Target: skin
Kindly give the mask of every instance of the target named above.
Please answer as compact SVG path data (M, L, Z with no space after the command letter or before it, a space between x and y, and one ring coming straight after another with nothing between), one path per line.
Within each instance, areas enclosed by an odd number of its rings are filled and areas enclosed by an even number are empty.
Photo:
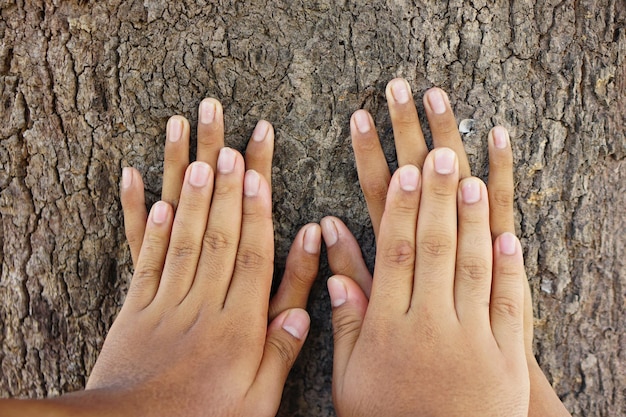
M359 110L352 115L351 123L352 141L360 183L365 196L375 235L379 237L379 230L385 207L391 176L371 117L365 110ZM513 206L514 193L513 180L513 161L508 134L504 128L496 127L489 134L488 140L490 164L489 188L489 225L493 239L505 232L514 233ZM398 161L400 166L411 164L422 167L428 152L408 83L402 79L395 79L388 84L386 92L394 133ZM342 221L334 217L327 217L321 221L324 239L327 246L330 267L334 273L352 278L369 298L372 286L372 277L363 260L358 244ZM533 324L532 304L529 287L526 280L524 300L524 326L525 354L531 383L529 416L570 416L554 391L538 365L532 350ZM441 89L433 88L424 95L424 105L435 147L449 147L457 153L459 164L459 177L464 178L470 175L470 168L447 96Z
M109 333L84 391L48 400L5 400L0 403L0 415L47 416L169 416L246 415L273 416L277 412L286 378L308 334L310 319L303 307L318 268L321 239L320 225L307 225L297 235L288 258L285 275L276 296L269 303L274 257L270 181L273 132L270 124L262 121L257 126L246 151L246 159L235 150L223 147L223 123L221 107L215 100L207 99L212 105L213 119L200 117L198 161L188 164L189 123L183 118L175 115L168 123L162 200L145 213L142 177L133 169L124 169L122 185L122 200L132 256L136 267L126 300Z

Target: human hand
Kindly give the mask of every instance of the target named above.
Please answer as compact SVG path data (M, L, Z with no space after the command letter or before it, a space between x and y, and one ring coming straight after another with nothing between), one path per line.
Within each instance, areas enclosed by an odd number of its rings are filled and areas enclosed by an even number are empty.
M438 148L425 159L422 176L415 166L409 165L399 168L391 179L378 234L375 272L369 301L357 283L345 276L336 276L327 281L333 307L333 326L335 333L333 393L337 414L341 416L452 416L526 416L528 412L529 384L523 336L524 274L521 246L513 234L505 233L496 239L493 248L489 224L489 206L486 186L478 178L465 178L459 185L459 165L457 155L448 148Z
M318 272L321 243L321 230L319 225L312 223L302 227L294 239L286 261L285 271L278 289L270 302L269 317L271 321L282 312L290 308L306 308L307 302L311 287L317 276ZM189 165L189 147L190 125L187 119L181 116L173 116L167 123L164 159L163 186L161 200L170 203L176 211L183 184L185 172ZM144 193L144 186L139 172L133 168L125 168L125 174L129 181L124 181L121 188L121 198L124 215L125 231L128 241L134 266L137 263L146 227L147 215ZM200 103L198 110L197 143L197 160L208 163L215 173L219 154L224 145L224 126L223 109L220 102L212 98L207 98ZM245 167L261 174L271 187L272 160L274 144L274 130L269 122L262 120L257 123L245 152Z

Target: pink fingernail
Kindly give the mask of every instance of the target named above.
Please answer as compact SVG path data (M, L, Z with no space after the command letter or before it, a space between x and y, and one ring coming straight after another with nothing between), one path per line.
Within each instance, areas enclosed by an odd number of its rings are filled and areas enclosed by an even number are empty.
M435 88L429 91L427 96L431 108L435 114L441 114L445 113L446 109L445 99L442 93L439 89Z
M401 168L399 179L401 187L404 191L412 192L416 190L418 186L419 176L419 171L416 166L408 165Z
M322 230L323 235L326 246L329 247L333 246L338 240L338 231L336 226L333 220L328 218L322 220L321 224Z
M193 186L199 188L203 187L207 185L210 171L209 165L203 162L195 162L191 165L191 169L189 177L189 183Z
M233 172L235 167L236 155L232 149L228 148L222 148L219 154L217 164L218 171L223 174L227 174Z
M167 130L167 135L170 142L175 142L179 141L182 136L182 132L183 128L181 120L177 117L173 117L169 119Z
M305 230L304 234L303 243L303 247L306 252L310 254L315 255L319 253L321 241L321 235L320 228L316 225L311 225Z
M167 220L168 214L168 204L164 202L160 201L154 204L152 219L155 224L163 224Z
M472 204L476 203L481 200L481 188L479 180L472 178L467 178L463 183L461 191L463 202L467 204Z
M391 91L394 98L396 102L400 104L404 104L408 103L410 99L410 95L407 82L403 79L397 79L392 82L391 86Z
M440 148L435 151L434 161L435 171L439 174L443 175L447 175L451 174L455 171L456 167L456 156L455 152L448 148Z
M500 252L505 255L511 256L516 254L517 250L517 238L511 233L506 232L501 235L499 239L499 244Z
M356 125L358 131L363 134L368 133L371 129L370 120L369 116L367 112L363 110L359 110L354 113L354 118Z
M498 126L493 129L493 134L494 144L496 148L501 149L506 149L506 148L508 144L507 135L507 131L502 127Z
M343 282L338 279L334 277L328 278L327 285L328 289L331 300L332 307L339 307L344 304L347 300L347 290Z
M244 182L244 192L245 196L249 197L253 197L257 196L260 188L260 177L258 173L254 170L250 170L246 172Z
M253 132L252 136L252 140L256 142L262 142L266 137L269 131L270 126L269 122L262 120L260 120L257 124Z
M310 324L310 320L308 316L304 311L300 310L290 310L287 314L283 322L282 327L283 329L297 339L302 340L306 335L308 331Z
M200 122L203 124L209 124L213 122L215 118L216 108L215 103L211 100L203 100L200 105Z
M124 167L122 173L122 187L125 189L129 188L132 184L133 174L131 168L127 167Z

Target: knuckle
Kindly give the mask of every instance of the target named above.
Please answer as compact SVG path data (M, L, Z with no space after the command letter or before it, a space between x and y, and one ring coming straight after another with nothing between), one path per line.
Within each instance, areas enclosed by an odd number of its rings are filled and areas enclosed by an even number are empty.
M420 238L418 251L424 253L425 255L438 258L450 255L456 247L451 236L443 233L428 233L424 236Z
M479 282L491 277L490 276L490 266L486 260L482 258L476 257L461 257L457 262L459 271L462 275L462 276L471 281L475 281Z
M304 264L290 265L288 267L289 269L287 274L286 274L289 278L289 285L293 288L298 292L308 291L316 277L317 273L317 270L312 268L306 263L302 263Z
M280 359L280 361L283 366L285 371L289 370L293 361L297 355L296 347L291 343L281 338L270 338L267 342L269 346L277 355Z
M168 253L168 257L173 257L174 260L179 259L186 259L195 255L198 251L198 247L188 241L175 242L171 244Z
M413 242L405 239L401 239L383 248L381 256L383 261L386 265L402 269L410 267L412 268L414 264L415 254L415 246Z
M361 320L357 316L350 314L343 314L336 317L333 327L334 338L336 342L346 340L356 340L359 335L361 327Z
M244 248L240 248L237 254L237 266L241 269L247 271L255 271L268 265L272 263L272 261L269 256L262 252L257 249L242 247Z
M514 201L514 197L513 193L508 190L507 191L501 190L497 190L493 195L492 199L494 204L499 207L512 208Z
M517 321L518 318L522 316L523 312L523 305L521 301L509 295L500 295L492 298L491 303L491 309L497 314L502 317L511 319L511 322Z
M379 178L370 178L361 180L361 185L364 194L367 201L378 202L383 202L387 199L388 186L387 182Z
M211 229L207 229L204 235L203 241L203 245L207 247L212 251L220 251L230 246L230 240L227 234L219 230Z

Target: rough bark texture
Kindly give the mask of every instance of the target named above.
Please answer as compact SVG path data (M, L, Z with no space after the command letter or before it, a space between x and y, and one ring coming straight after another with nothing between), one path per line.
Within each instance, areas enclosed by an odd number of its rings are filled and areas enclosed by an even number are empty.
M437 84L449 91L458 119L476 119L473 131L463 135L476 175L487 176L486 132L496 122L510 127L514 143L517 188L516 209L536 311L536 350L540 363L569 409L577 416L617 416L626 413L626 215L626 5L624 0L372 1L367 3L329 0L228 1L106 0L0 1L0 246L0 395L44 397L82 388L106 333L120 307L131 276L130 254L124 239L118 189L122 166L135 166L143 173L151 200L159 195L165 121L172 113L184 114L194 123L197 103L208 95L224 101L228 143L242 150L257 118L271 119L277 130L274 176L278 270L284 262L290 240L301 225L332 213L344 219L357 236L371 267L374 251L372 234L355 172L348 127L349 114L362 106L374 113L391 166L395 160L391 130L384 95L385 83L396 75L408 78L420 103L424 89ZM329 303L323 280L330 274L325 262L311 297L312 332L285 390L281 416L333 416L331 394L332 338Z

